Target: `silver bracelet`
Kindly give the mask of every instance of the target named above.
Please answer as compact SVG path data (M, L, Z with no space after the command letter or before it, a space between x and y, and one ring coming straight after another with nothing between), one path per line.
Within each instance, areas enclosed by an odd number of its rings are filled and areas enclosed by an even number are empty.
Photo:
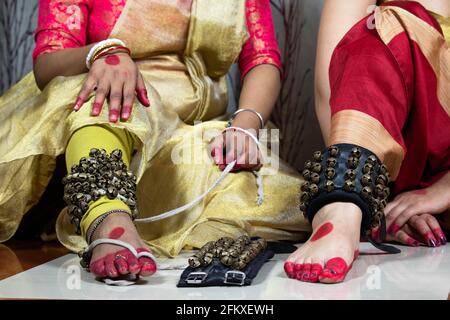
M262 115L257 111L253 109L242 108L244 109L239 109L235 112L233 114L229 120L227 127L230 127L232 123L232 122L237 115L242 112L250 112L254 114L259 118L260 124L260 129L263 129L265 125L264 122Z

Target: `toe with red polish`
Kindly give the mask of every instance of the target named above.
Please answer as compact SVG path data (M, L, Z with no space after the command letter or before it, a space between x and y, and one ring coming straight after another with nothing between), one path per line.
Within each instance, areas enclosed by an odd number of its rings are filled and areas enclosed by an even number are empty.
M140 271L141 267L137 259L131 252L127 252L127 260L130 274L138 274Z
M115 262L116 269L120 274L124 275L129 273L128 268L128 264L125 258L121 257L116 257Z
M311 270L309 278L309 282L318 282L319 278L319 276L322 272L323 268L322 265L318 264L312 264L311 266Z
M350 268L348 266L345 261L341 258L339 257L335 257L337 258L330 259L326 264L324 269L321 274L319 278L320 281L330 282L331 283L342 282Z
M157 267L155 261L148 257L140 257L138 260L139 263L141 268L140 273L143 276L149 276L155 273L157 269ZM140 248L136 250L140 253L141 252L150 252L150 251L144 248Z
M89 268L92 273L99 277L106 277L107 274L105 268L105 262L103 258L102 258L91 263Z
M289 278L295 278L295 270L294 272L295 265L294 263L287 261L286 261L284 265L284 268L285 272Z
M295 278L298 280L301 280L303 275L303 264L295 264L294 269L295 274Z
M119 276L119 272L117 270L115 266L115 259L116 255L115 254L111 254L105 257L105 266L106 272L109 277L114 278Z
M305 264L304 264L303 268L303 272L301 280L304 281L309 281L310 277L311 269L311 264L309 263Z

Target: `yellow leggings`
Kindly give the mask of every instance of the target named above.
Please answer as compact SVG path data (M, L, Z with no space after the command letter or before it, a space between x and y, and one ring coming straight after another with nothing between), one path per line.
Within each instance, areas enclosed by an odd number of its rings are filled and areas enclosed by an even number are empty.
M66 151L66 164L68 172L73 165L78 164L81 157L88 157L91 148L104 149L110 154L115 149L121 149L124 163L129 166L131 159L133 148L133 140L130 134L125 130L111 127L107 125L91 125L79 129L70 138ZM87 231L92 222L101 215L112 210L125 210L131 214L131 211L126 204L119 200L111 200L104 196L91 204L88 209L81 222L81 228L82 236L85 237Z

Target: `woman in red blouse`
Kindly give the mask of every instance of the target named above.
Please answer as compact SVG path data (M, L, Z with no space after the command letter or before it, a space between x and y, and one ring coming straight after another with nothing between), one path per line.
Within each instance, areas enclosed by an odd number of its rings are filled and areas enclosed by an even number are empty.
M0 221L13 221L0 234L3 241L11 236L27 208L36 201L48 182L48 176L41 173L53 171L52 160L65 151L68 175L65 179L65 200L69 206L59 217L56 228L59 240L69 249L78 250L99 239L120 240L133 248L106 243L96 246L88 258L90 270L97 276L114 278L129 274L148 276L157 270L152 256L138 253L154 252L175 257L183 247L198 247L209 241L225 235L251 234L274 239L298 240L300 232L311 228L300 215L296 198L300 181L297 175L263 165L257 136L270 115L280 89L281 63L268 0L229 1L201 0L148 1L118 0L40 0L38 26L35 34L36 46L33 54L35 81L42 91L38 99L20 100L17 88L24 88L27 78L9 92L9 97L15 96L22 102L11 115L22 112L21 125L35 129L19 133L13 129L6 133L9 141L17 141L17 152L4 162L16 161L15 173L28 169L34 178L34 185L12 185L10 191L21 194L13 205L3 206L0 193ZM178 207L206 191L221 171L234 162L233 171L243 171L225 179L222 186L185 213L160 222L135 226L133 222L139 209L139 217L144 218ZM227 129L223 121L211 121L225 114L227 105L226 74L235 60L239 63L242 85L238 108ZM193 152L194 157L208 153L216 166L175 160L178 150ZM251 172L260 168L266 175L259 189ZM256 201L257 190L261 200L263 188L267 201ZM44 154L50 161L35 161ZM126 170L132 170L137 175L133 178ZM201 144L195 140L201 134Z

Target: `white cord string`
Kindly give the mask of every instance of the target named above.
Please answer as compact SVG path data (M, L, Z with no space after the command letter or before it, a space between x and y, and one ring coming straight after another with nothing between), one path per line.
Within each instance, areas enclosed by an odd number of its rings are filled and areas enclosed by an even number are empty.
M160 220L168 218L176 215L193 207L203 199L215 188L221 183L233 168L237 161L235 161L229 164L228 164L219 177L204 193L196 198L192 201L187 204L180 207L158 215L146 218L137 219L133 220L138 223L146 223Z
M165 219L181 213L193 207L197 204L209 194L220 184L231 171L237 162L235 160L227 165L217 180L202 194L189 203L180 207L158 215L146 218L136 219L135 222L140 223L147 223ZM97 246L103 244L109 244L121 246L127 249L138 259L141 257L147 257L151 259L156 263L158 262L152 253L145 251L139 252L130 244L120 240L104 238L102 239L98 239L92 242L85 250L85 252L90 252ZM116 280L109 278L103 278L102 281L109 285L122 286L128 286L133 284L138 280L137 276L130 275L128 278ZM256 182L258 190L257 204L261 205L264 200L264 194L262 181L262 177L258 172L254 171L253 173L256 178ZM157 264L157 269L162 270L182 270L186 268L188 264L181 264L175 265L172 263L167 263L163 264Z

